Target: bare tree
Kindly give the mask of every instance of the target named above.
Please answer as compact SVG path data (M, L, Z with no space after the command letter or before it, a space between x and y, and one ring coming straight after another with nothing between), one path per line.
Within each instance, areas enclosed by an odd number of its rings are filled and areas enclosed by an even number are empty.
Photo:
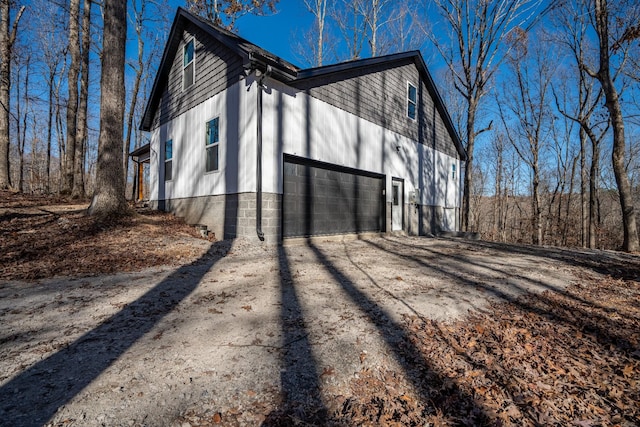
M312 47L313 57L314 55L313 64L315 66L319 66L323 65L325 40L325 27L327 15L327 7L331 0L303 0L308 11L314 15L314 27L312 30L314 35L313 40Z
M30 79L32 63L32 53L30 48L26 47L17 55L13 58L16 71L15 78L16 97L15 95L16 106L14 118L16 126L16 139L18 151L17 190L20 192L24 192L25 149L27 144L27 131L28 123L32 114L30 91Z
M85 149L86 145L88 125L87 121L88 109L89 79L89 53L91 41L91 8L92 4L91 0L84 0L82 24L82 37L80 55L80 93L78 107L78 113L76 125L75 150L74 154L72 196L74 198L85 198L84 173Z
M492 155L495 156L494 163L494 203L491 203L492 210L493 228L491 235L494 239L501 242L505 242L507 238L506 229L508 219L510 192L509 173L507 164L508 162L508 142L504 133L498 133L495 138L492 138L491 151Z
M413 1L405 1L398 3L393 11L395 18L388 23L387 33L389 41L387 49L391 52L403 52L411 50L419 50L423 46L426 39L423 32L419 30L419 24L421 17L417 15L417 10L413 4Z
M55 110L54 119L56 134L58 153L58 163L57 167L58 173L58 180L57 191L61 193L63 184L65 149L64 143L65 133L65 127L62 115L62 111L65 107L61 94L62 88L63 78L59 77L57 83L55 84L54 97L54 104ZM66 69L67 65L66 61L63 61L59 76L62 76L66 73Z
M146 44L145 41L150 35L150 31L149 24L154 21L163 20L165 24L169 23L163 17L167 15L160 4L146 0L133 0L132 5L131 20L136 34L137 44L137 59L128 63L135 73L133 86L131 91L126 123L126 135L123 142L123 156L124 178L126 183L128 179L129 169L129 154L131 150L132 140L132 136L136 127L134 123L137 114L141 114L138 107L141 103L139 94L141 86L145 77L148 79L150 75L148 71L152 62L160 53L161 44L157 43L152 43L152 49L145 49ZM136 199L133 195L131 199Z
M603 93L600 87L597 91L593 80L589 78L582 64L586 63L590 46L587 39L588 21L586 14L576 14L574 5L565 5L554 14L560 28L557 40L561 46L566 47L575 62L577 82L573 81L566 83L574 87L576 82L578 87L577 105L573 101L576 97L567 95L570 89L561 87L563 96L561 101L557 93L558 88L554 88L554 94L558 111L563 115L579 124L580 128L579 134L581 150L580 159L581 177L582 245L591 248L596 248L597 238L598 183L600 172L599 162L600 144L609 129L609 119L594 120L594 115L600 115L599 111ZM586 165L587 153L587 142L590 142L591 152L591 163L587 171ZM587 184L588 186L588 200L587 196ZM614 75L614 80L618 77Z
M578 127L575 122L566 117L550 117L551 150L555 157L555 161L551 162L556 168L549 168L549 184L553 187L553 191L546 191L551 194L547 209L547 217L545 223L543 240L558 246L567 246L567 230L574 185L576 168L580 157L580 152L572 143L575 135L574 128Z
M615 66L611 57L619 50L624 51L622 45L640 36L635 29L640 13L639 6L635 3L623 1L613 7L605 0L594 0L589 5L589 11L598 41L598 60L596 66L592 67L584 63L580 66L588 74L599 81L605 96L605 105L609 113L613 132L613 142L612 163L619 194L622 213L623 231L623 251L634 252L640 249L634 204L629 181L625 167L625 130L624 119L620 103L619 94L614 81Z
M359 59L362 55L363 47L366 36L366 30L367 24L361 13L361 9L359 6L361 0L340 0L335 6L330 9L331 18L340 32L345 43L347 55L346 60L352 60Z
M76 150L78 103L78 80L80 72L81 62L80 37L80 0L70 0L69 7L69 23L68 50L70 54L70 65L68 71L68 78L67 82L68 92L68 99L66 111L66 123L67 135L65 147L65 151L64 174L62 186L62 192L66 194L71 194L74 182L74 170Z
M531 53L526 33L520 31L513 34L510 38L511 47L507 61L515 81L512 89L505 88L502 96L505 100L497 103L507 137L522 161L526 163L531 169L531 177L532 243L537 244L543 244L542 208L540 186L541 171L540 158L550 131L549 126L549 113L548 96L552 78L551 62L549 57L545 57L545 48L538 45L534 46ZM510 115L514 120L509 120Z
M9 25L10 22L11 0L0 0L0 189L7 189L11 186L9 162L10 132L10 96L11 74L11 65L13 54L13 49L17 34L18 24L26 6L21 7L15 17L12 26Z
M127 206L124 192L125 188L122 167L122 150L125 95L124 74L127 25L126 12L126 0L104 0L104 22L102 52L100 116L100 129L96 178L96 188L89 209L89 214L101 217L120 216L127 212Z
M47 129L46 144L47 142L45 167L46 181L44 191L48 194L51 190L51 156L55 107L55 99L56 79L59 75L59 70L66 54L66 43L61 40L61 33L58 28L54 28L44 25L44 19L42 16L36 31L39 48L41 52L43 67L43 76L47 84L48 102ZM46 15L49 20L55 13L55 6L46 3Z
M466 143L467 158L465 169L463 189L462 228L468 231L471 205L471 189L473 181L475 139L482 133L490 129L491 125L478 130L476 120L481 101L487 93L488 86L502 59L502 43L507 34L515 28L526 28L535 20L535 16L541 16L538 10L540 0L473 1L469 0L433 0L449 29L449 40L441 40L437 36L441 31L427 31L428 35L442 56L454 78L455 88L466 100L466 117L463 138Z
M383 41L381 36L382 28L390 22L398 18L389 11L392 5L398 3L392 0L354 0L358 6L368 28L368 41L372 58L388 51L389 41Z
M275 12L278 0L186 0L187 7L190 11L199 15L216 25L223 26L229 29L233 29L238 18L244 15L249 14L263 15Z

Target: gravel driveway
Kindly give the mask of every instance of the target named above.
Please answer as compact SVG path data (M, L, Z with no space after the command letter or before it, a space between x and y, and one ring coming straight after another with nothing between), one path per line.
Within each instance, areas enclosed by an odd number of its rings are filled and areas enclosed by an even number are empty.
M284 401L307 402L322 401L330 409L334 398L343 394L347 383L365 369L382 365L400 372L404 369L394 346L403 338L403 315L415 315L442 320L462 317L470 310L484 310L489 300L511 299L527 291L560 290L574 280L568 265L532 251L512 251L480 242L393 236L359 240L343 239L290 242L284 247L260 247L243 242L214 244L199 260L175 270L155 269L131 274L73 279L52 279L34 283L0 282L0 425L129 426L190 425L188 415L196 413L223 424L258 425Z

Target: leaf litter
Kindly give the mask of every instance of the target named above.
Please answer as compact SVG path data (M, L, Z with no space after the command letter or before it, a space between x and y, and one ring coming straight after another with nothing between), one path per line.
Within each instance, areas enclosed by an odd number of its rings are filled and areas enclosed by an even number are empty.
M140 209L118 221L97 221L85 213L87 205L61 198L49 198L42 196L23 195L4 191L0 193L0 261L0 277L4 280L30 280L62 276L85 276L142 270L149 267L180 264L194 260L209 248L208 241L200 238L196 230L171 214L145 209Z
M485 426L636 426L640 424L640 284L633 280L626 281L607 277L587 279L570 287L563 293L546 292L522 297L512 303L494 303L483 313L475 313L460 321L444 322L413 316L403 317L408 341L399 345L408 350L404 355L408 362L421 368L411 371L412 378L381 366L377 369L363 369L344 394L331 397L333 411L302 422L295 414L313 412L314 408L287 407L267 421L266 425L424 426ZM408 349L419 349L420 354L413 353Z
M261 424L265 426L316 425L358 425L423 426L474 425L509 426L571 425L580 426L640 426L640 288L638 267L599 259L588 261L600 275L592 275L576 267L579 282L561 291L528 294L511 302L495 303L458 321L440 321L406 314L401 323L404 333L397 346L406 366L414 366L406 372L391 370L385 362L376 367L364 366L344 388L326 386L322 391L324 407L314 402L290 402L277 390L261 395L249 388L244 394L251 402L222 412L216 408L189 407L167 425L192 426ZM59 275L82 276L140 269L156 265L180 264L198 256L208 244L195 244L196 231L170 215L146 211L117 223L96 223L77 209L55 210L46 207L52 200L2 193L0 200L0 276L5 280L31 280ZM201 297L196 303L214 303L211 314L223 313L214 306L230 297L223 292ZM324 367L319 377L333 377L333 366ZM368 354L363 352L358 358L363 366ZM161 330L152 339L163 339ZM250 312L250 304L241 308ZM62 205L69 201L53 200Z

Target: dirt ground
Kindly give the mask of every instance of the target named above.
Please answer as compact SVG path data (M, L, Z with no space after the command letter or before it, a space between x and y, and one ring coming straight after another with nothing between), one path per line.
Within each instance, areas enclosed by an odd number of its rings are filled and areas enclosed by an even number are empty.
M199 238L192 230L169 217L149 213L106 227L92 223L75 208L53 210L41 204L12 206L6 201L0 212L0 233L3 261L0 279L0 426L115 426L304 425L529 425L630 426L640 424L640 262L636 256L616 253L502 245L488 242L394 236L290 242L283 247L258 245L244 241L213 242ZM25 257L23 236L35 225L41 227L31 234L49 242L38 247L40 257ZM47 250L90 266L69 272L63 259L45 254ZM71 229L83 229L72 239L56 229L63 218ZM24 277L31 265L41 266L34 278ZM37 224L51 215L48 228Z

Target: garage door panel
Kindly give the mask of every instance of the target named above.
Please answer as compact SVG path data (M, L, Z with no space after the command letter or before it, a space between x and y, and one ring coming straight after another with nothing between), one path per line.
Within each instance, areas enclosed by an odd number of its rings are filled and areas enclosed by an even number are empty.
M285 237L349 233L367 231L383 231L384 200L383 196L384 176L343 168L339 166L318 163L296 158L289 161L285 160L284 172L283 221L283 233Z

